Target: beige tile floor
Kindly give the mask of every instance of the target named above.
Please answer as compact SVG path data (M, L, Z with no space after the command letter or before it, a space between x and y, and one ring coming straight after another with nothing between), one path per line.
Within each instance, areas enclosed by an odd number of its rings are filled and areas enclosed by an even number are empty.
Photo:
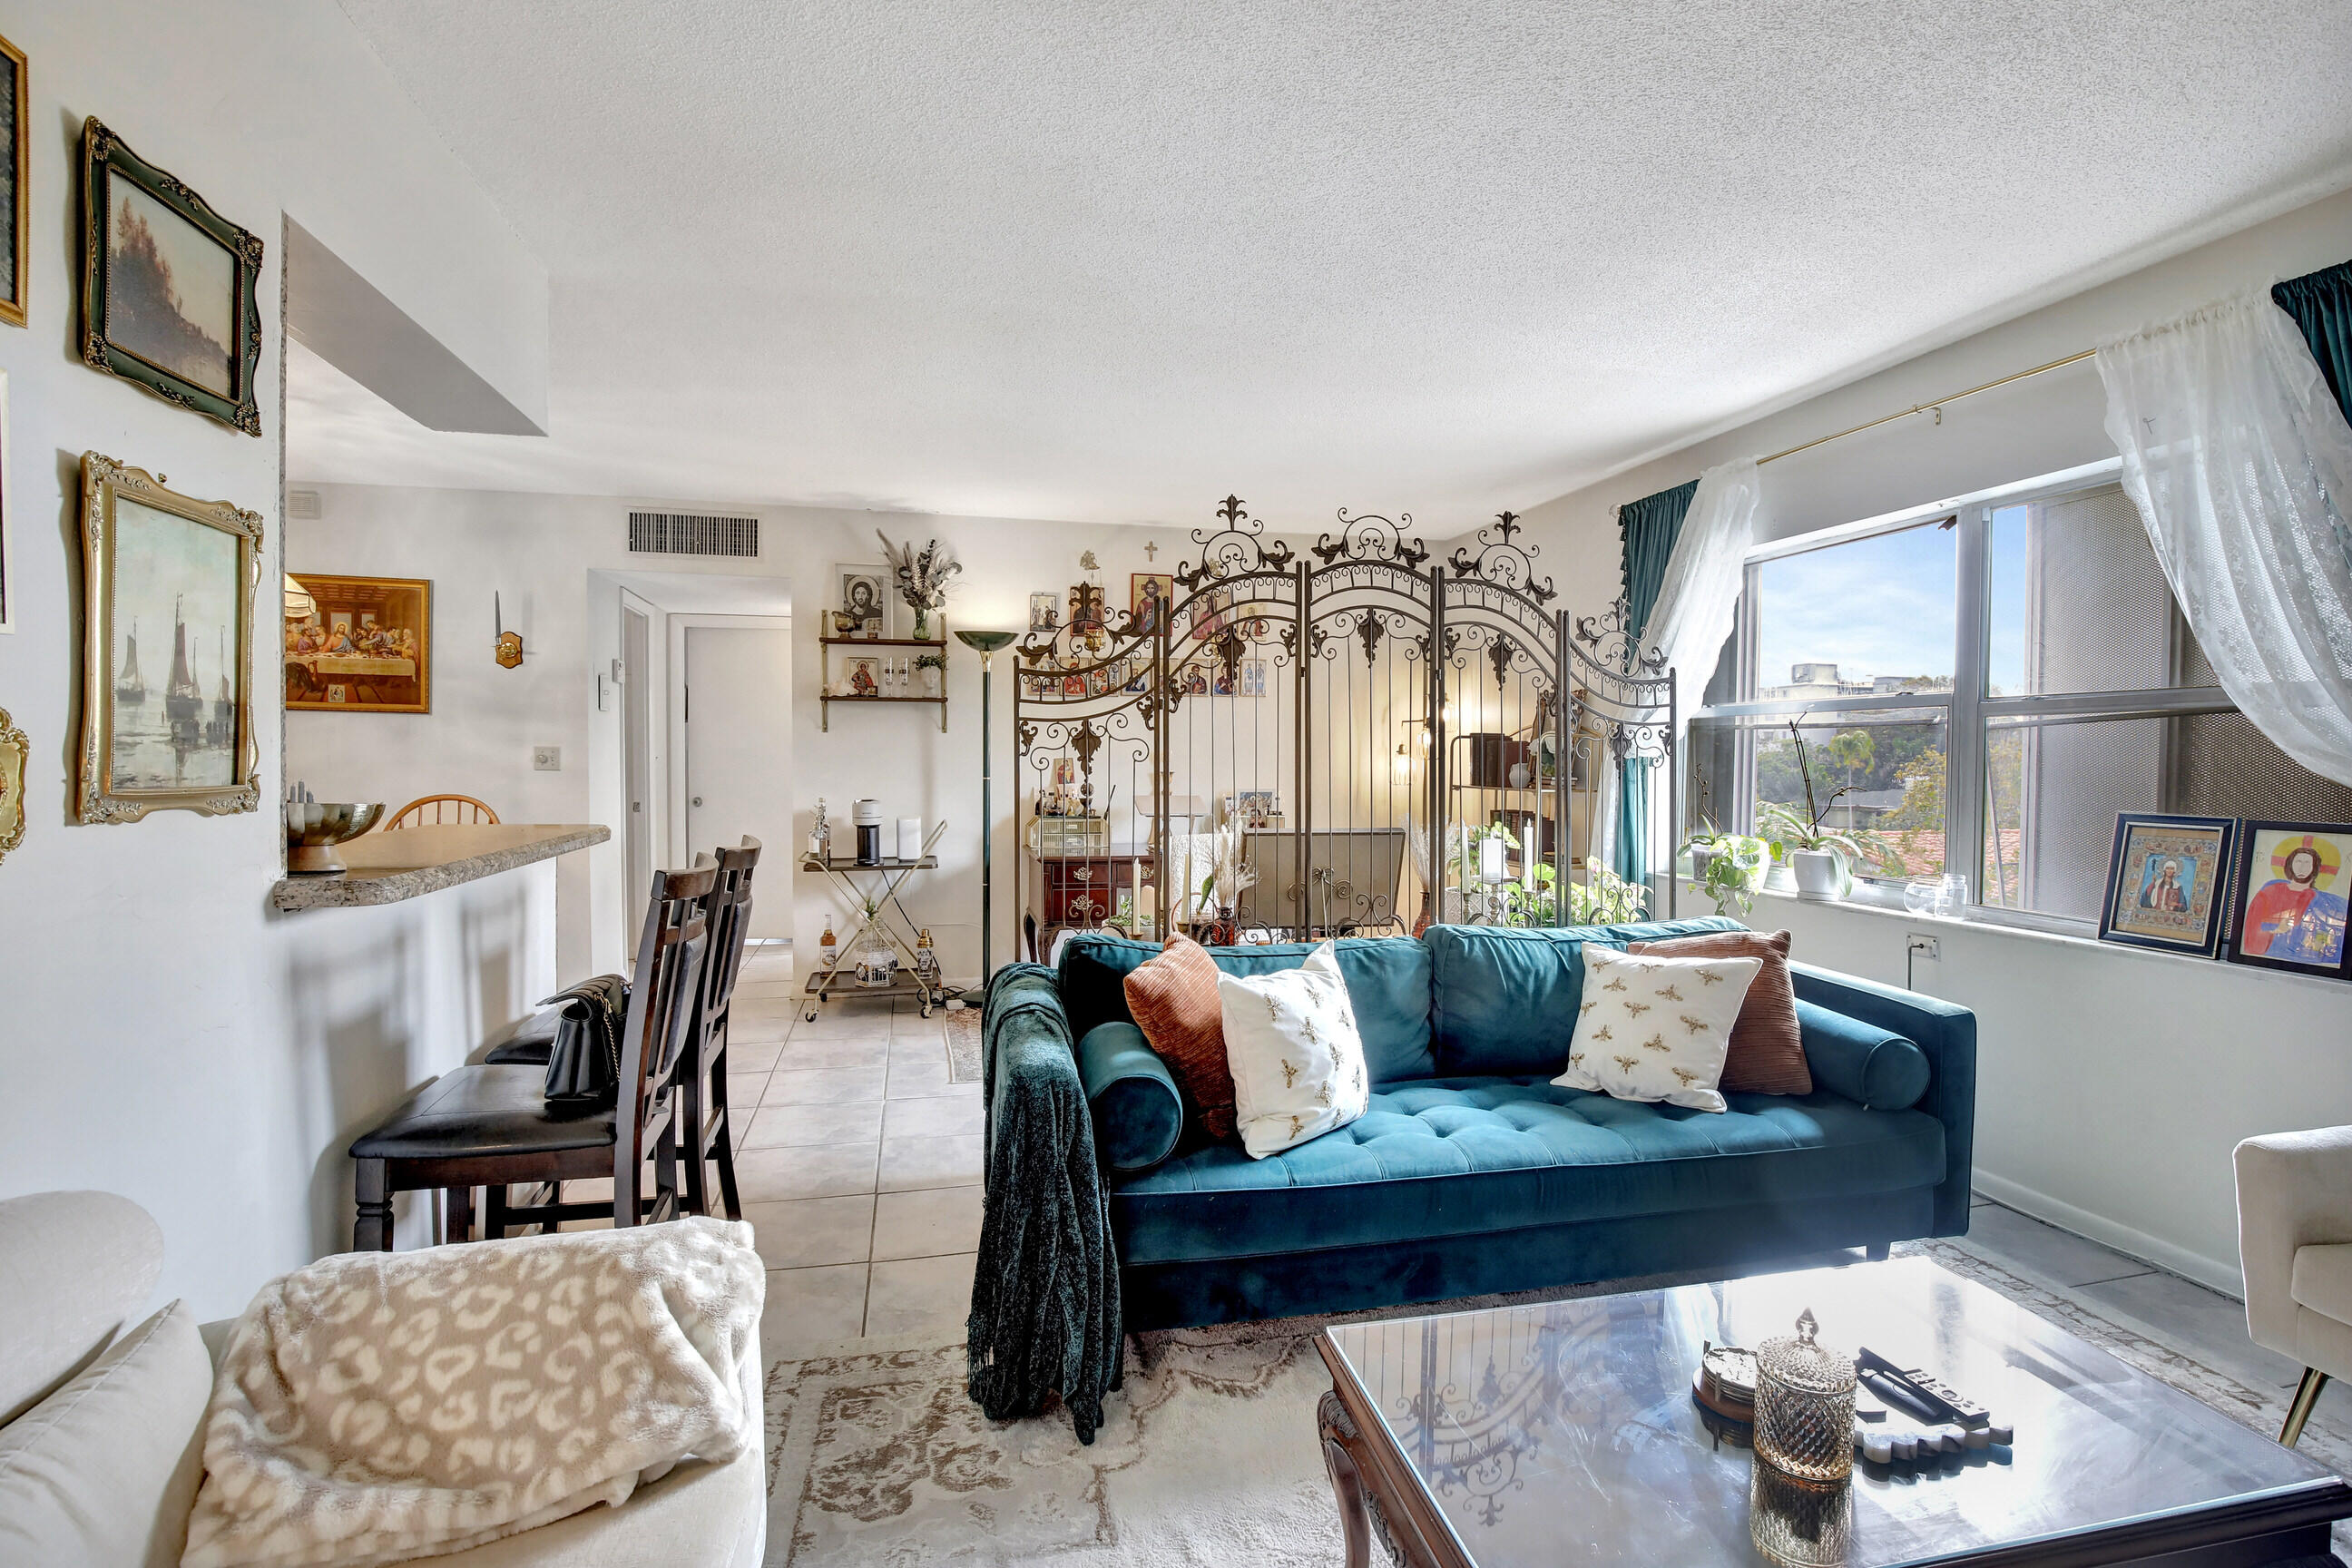
M729 1099L736 1120L739 1187L770 1275L761 1343L770 1360L864 1335L961 1330L968 1307L981 1216L981 1103L978 1086L950 1083L941 1014L924 1020L912 1002L848 998L828 1003L814 1023L800 1018L801 990L788 949L753 950L733 1002Z

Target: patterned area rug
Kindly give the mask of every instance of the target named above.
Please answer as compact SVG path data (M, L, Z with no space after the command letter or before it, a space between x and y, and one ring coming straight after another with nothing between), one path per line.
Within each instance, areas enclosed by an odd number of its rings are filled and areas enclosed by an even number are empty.
M1339 1563L1342 1554L1337 1515L1317 1443L1315 1407L1329 1379L1310 1342L1322 1319L1144 1334L1130 1351L1125 1390L1106 1402L1106 1423L1092 1447L1078 1446L1063 1414L1000 1425L983 1419L965 1394L963 1346L930 1341L859 1341L837 1353L774 1364L767 1381L771 1507L769 1568L839 1564L929 1565L1048 1562L1071 1568L1141 1568L1241 1562ZM2275 1433L2287 1392L2252 1389L2141 1330L2095 1310L2080 1297L2025 1281L1959 1243L1938 1241L1899 1246L1897 1254L1927 1256L2254 1428ZM2313 1421L2302 1442L2307 1454L2342 1472L2352 1466L2352 1436ZM1662 1278L1483 1300L1455 1306L1507 1305L1684 1282Z
M945 1035L950 1065L950 1081L957 1083L979 1083L982 1076L982 1011L977 1005L945 1013Z

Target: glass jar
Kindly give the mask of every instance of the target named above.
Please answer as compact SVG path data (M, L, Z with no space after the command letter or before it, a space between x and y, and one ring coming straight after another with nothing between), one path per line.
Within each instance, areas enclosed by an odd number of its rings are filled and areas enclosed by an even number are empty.
M856 948L854 971L856 982L861 987L886 987L895 983L898 962L898 951L880 928L879 921L869 921Z
M1856 1373L1853 1355L1816 1341L1818 1322L1808 1308L1797 1321L1795 1336L1769 1339L1757 1351L1755 1449L1758 1458L1790 1476L1816 1483L1845 1480L1852 1472Z

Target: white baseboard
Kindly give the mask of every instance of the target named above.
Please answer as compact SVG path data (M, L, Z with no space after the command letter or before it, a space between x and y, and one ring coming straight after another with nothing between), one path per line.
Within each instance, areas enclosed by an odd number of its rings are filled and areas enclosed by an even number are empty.
M2236 1260L2218 1261L2026 1187L2012 1181L1979 1169L1972 1177L1974 1190L2004 1205L2239 1300L2243 1300L2242 1274Z

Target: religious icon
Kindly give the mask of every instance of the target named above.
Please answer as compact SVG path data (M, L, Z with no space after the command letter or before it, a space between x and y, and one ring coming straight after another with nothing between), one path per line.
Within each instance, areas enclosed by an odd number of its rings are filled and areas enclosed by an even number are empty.
M2239 891L2232 928L2232 961L2242 963L2341 977L2352 975L2347 943L2347 896L2352 896L2352 825L2247 822L2239 858Z
M2211 957L2218 943L2228 903L2225 893L2236 829L2235 819L2126 814L2118 817L2099 935L2103 940Z

